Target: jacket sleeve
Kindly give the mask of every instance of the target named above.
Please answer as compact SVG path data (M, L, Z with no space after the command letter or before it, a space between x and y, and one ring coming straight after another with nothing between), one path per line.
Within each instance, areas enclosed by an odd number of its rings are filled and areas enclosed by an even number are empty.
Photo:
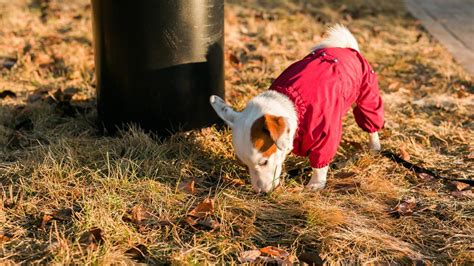
M340 97L330 97L321 103L321 115L317 126L312 127L312 137L313 141L310 149L309 150L309 158L311 167L316 168L321 168L327 166L332 160L336 154L342 135L342 122L344 106L343 99ZM318 121L318 119L313 119L313 121Z
M336 154L341 139L342 131L342 123L329 128L325 135L309 153L309 158L311 167L316 168L322 168L328 165L332 160ZM334 124L337 124L336 120Z
M382 99L379 92L377 76L368 63L367 64L369 70L364 79L361 86L359 95L356 101L357 106L353 109L353 113L356 121L359 127L365 131L371 133L375 132L381 129L384 125L384 109Z

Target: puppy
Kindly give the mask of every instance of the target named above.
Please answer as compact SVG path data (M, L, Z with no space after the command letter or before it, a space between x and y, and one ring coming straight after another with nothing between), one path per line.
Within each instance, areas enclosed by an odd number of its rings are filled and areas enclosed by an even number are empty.
M279 185L283 162L290 151L299 156L307 156L313 169L313 175L306 187L312 190L318 190L325 187L329 164L335 155L342 135L342 119L353 104L353 112L358 126L369 133L369 148L374 151L380 151L380 144L377 131L383 127L384 123L383 103L379 93L377 78L369 63L360 53L357 42L348 29L341 25L337 25L329 29L325 39L313 48L310 54L289 66L273 83L268 91L264 92L253 98L242 112L235 111L216 95L210 96L210 103L217 113L232 129L234 150L238 159L248 167L253 189L257 192L269 192Z

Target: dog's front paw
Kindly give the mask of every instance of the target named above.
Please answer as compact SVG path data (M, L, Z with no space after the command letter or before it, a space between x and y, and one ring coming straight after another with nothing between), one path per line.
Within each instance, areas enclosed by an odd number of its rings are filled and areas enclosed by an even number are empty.
M306 189L313 191L318 191L324 189L326 185L326 182L315 182L313 183L309 183L306 185Z
M381 146L378 133L376 132L369 134L369 148L371 153L375 154L381 151Z

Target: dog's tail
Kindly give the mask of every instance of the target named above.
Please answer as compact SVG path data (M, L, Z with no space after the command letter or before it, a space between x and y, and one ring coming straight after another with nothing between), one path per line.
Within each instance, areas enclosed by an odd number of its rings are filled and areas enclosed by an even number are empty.
M321 43L317 44L312 50L313 51L323 48L333 47L346 48L351 48L359 51L358 43L355 38L349 30L344 26L340 24L336 24L328 29L327 33L327 37L323 39Z

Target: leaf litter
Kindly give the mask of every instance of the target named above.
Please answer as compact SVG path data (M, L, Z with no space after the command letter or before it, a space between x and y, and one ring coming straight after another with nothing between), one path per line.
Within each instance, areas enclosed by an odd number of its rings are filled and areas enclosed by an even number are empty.
M213 217L215 212L214 205L214 199L209 198L205 198L203 201L198 204L195 208L188 212L185 221L191 226L197 228L214 230L220 227L220 224L217 218Z
M290 254L290 253L283 249L273 246L267 246L262 248L258 249L244 251L239 254L239 261L243 263L251 263L255 262L266 263L275 263L279 265L293 265L295 259Z

